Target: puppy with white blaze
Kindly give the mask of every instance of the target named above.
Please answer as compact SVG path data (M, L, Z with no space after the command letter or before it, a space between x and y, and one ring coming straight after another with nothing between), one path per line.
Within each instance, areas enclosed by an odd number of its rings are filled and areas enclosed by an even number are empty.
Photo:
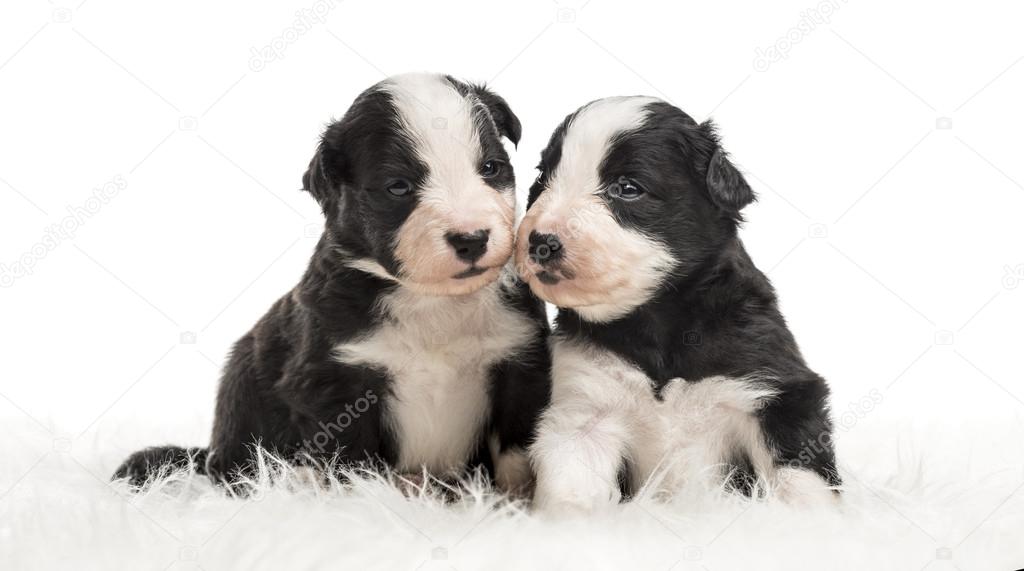
M360 94L343 118L327 128L303 178L303 188L319 202L327 222L304 276L235 346L221 378L210 448L153 447L133 454L114 474L139 485L161 467L188 465L189 458L215 480L230 482L255 470L255 444L293 461L336 459L343 465L387 466L400 472L451 477L482 465L503 490L525 489L533 482L526 451L550 390L549 330L542 303L516 278L510 263L514 240L515 181L502 138L518 143L522 126L504 99L485 88L437 74L406 74L386 79Z
M755 198L740 172L729 162L711 122L699 124L675 106L650 97L615 97L592 102L567 117L554 133L541 156L540 175L530 190L527 214L518 231L517 268L535 294L559 307L552 339L552 395L530 452L537 473L536 504L544 510L591 511L639 490L678 491L684 486L723 486L749 495L769 492L798 501L831 498L840 483L833 450L825 380L807 367L777 305L776 295L766 276L754 266L738 236L741 210Z

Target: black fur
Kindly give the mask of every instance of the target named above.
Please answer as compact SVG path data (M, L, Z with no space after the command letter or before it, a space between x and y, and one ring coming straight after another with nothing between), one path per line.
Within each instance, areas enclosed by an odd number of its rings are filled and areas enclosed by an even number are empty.
M125 478L134 483L140 484L146 481L151 475L156 474L163 470L179 470L188 468L191 463L195 467L196 473L205 474L205 464L208 452L203 448L185 448L174 446L164 446L162 447L150 447L133 453L115 472L112 478L117 479Z
M508 104L502 97L491 91L485 85L465 83L450 76L446 76L447 80L453 84L464 96L471 94L479 99L487 109L488 113L476 115L482 122L489 122L495 126L499 135L508 139L516 146L521 138L521 124L518 118L511 110Z
M325 459L336 455L343 464L370 463L394 464L400 445L384 420L384 401L391 397L389 374L378 369L341 364L330 356L334 346L374 330L384 319L377 306L381 298L397 287L394 283L346 266L347 257L371 258L393 273L400 271L392 250L396 230L417 205L415 196L398 199L382 190L397 177L419 184L431 169L418 158L412 142L399 125L398 112L388 92L376 85L359 96L344 117L327 128L303 178L303 186L320 204L327 220L323 232L299 285L278 300L253 328L235 344L221 379L209 451L171 447L148 448L129 457L113 476L139 485L163 466L181 467L189 454L206 464L199 469L216 480L228 482L253 469L253 448L256 444L297 462L307 455ZM481 451L471 463L490 466L483 442L490 433L497 436L502 450L529 445L537 416L549 398L550 361L546 343L548 328L543 305L523 284L502 286L502 303L529 317L537 326L535 341L493 367L490 376L490 425L481 433ZM503 99L482 87L470 86L450 80L465 95L471 92L488 106L478 126L485 151L508 161L498 136L519 141L520 123ZM498 188L515 187L511 166L498 180L487 181Z
M571 309L559 308L556 331L558 335L582 339L612 351L639 366L654 381L656 396L670 379L682 378L692 382L718 375L734 377L763 372L770 377L762 381L778 391L778 397L758 413L761 427L778 464L810 469L832 484L840 484L831 438L832 427L827 411L829 390L824 380L807 366L778 308L776 294L767 277L755 267L737 235L741 209L755 198L741 173L728 160L711 121L699 124L678 108L661 102L648 105L649 116L641 127L613 139L599 170L603 185L612 188L623 175L637 182L647 191L639 200L623 201L608 195L607 204L620 225L638 230L666 245L678 262L652 297L627 315L608 323L587 322ZM544 192L549 175L558 166L566 128L579 112L566 118L542 153L539 176L530 191L530 204ZM749 492L751 464L746 457L735 457L731 480L735 488Z

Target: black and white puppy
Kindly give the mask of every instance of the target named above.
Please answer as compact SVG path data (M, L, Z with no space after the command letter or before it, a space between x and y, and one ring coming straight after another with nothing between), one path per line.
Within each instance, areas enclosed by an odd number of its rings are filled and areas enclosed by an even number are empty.
M728 485L749 494L770 487L784 497L830 496L839 482L831 439L826 382L807 367L777 305L776 295L766 276L754 266L737 235L741 209L755 198L740 172L728 161L711 122L700 124L669 103L647 97L617 97L594 101L568 116L554 133L541 157L540 174L530 192L527 214L518 231L517 268L536 294L560 308L552 340L553 388L550 408L544 412L531 456L537 473L536 502L540 508L588 510L619 500L620 494L646 484L670 490L698 482Z
M157 447L134 453L114 474L140 484L159 466L184 463L190 454L205 462L205 473L225 482L252 470L255 443L287 458L337 456L345 464L381 462L399 471L447 477L479 465L488 467L500 488L516 490L532 480L525 452L550 391L547 325L542 302L515 278L509 260L513 251L515 188L513 171L501 139L519 142L521 124L504 99L485 88L435 74L407 74L386 79L360 94L343 118L327 127L302 183L320 204L327 223L304 276L235 346L221 379L210 450Z

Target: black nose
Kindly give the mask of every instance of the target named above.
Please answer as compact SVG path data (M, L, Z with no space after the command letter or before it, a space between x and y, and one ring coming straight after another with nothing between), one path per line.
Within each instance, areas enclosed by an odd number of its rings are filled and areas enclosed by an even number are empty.
M489 230L478 230L472 233L447 233L446 238L455 251L457 257L467 262L472 263L476 261L482 257L486 251L489 237Z
M529 247L528 252L531 260L536 263L544 265L558 261L563 257L564 253L563 245L555 234L544 234L532 231L529 236Z

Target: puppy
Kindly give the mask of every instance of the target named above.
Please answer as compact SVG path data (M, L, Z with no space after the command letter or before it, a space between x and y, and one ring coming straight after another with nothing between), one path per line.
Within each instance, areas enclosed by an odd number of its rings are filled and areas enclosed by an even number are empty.
M159 467L187 465L190 456L199 460L199 470L219 481L231 481L254 470L253 446L257 444L286 458L338 459L344 464L381 463L402 472L452 476L479 465L489 468L499 487L510 490L528 486L531 476L525 451L550 390L550 362L545 341L549 331L542 302L505 267L513 251L515 187L513 170L501 139L519 142L521 124L504 99L485 88L441 75L411 74L389 78L362 92L342 119L328 126L303 178L303 186L319 203L327 221L304 277L235 345L220 383L210 450L157 447L134 453L113 475L139 485Z
M772 286L750 259L737 235L741 209L755 198L740 172L729 162L711 122L700 124L674 106L650 97L617 97L594 101L568 116L554 133L541 157L540 174L530 191L527 214L518 231L517 267L535 294L559 307L552 343L553 387L551 407L544 412L531 455L537 474L536 504L543 509L593 510L645 485L671 490L692 483L725 484L751 495L771 488L784 497L832 497L831 488L839 484L831 438L826 382L807 367L780 313Z

